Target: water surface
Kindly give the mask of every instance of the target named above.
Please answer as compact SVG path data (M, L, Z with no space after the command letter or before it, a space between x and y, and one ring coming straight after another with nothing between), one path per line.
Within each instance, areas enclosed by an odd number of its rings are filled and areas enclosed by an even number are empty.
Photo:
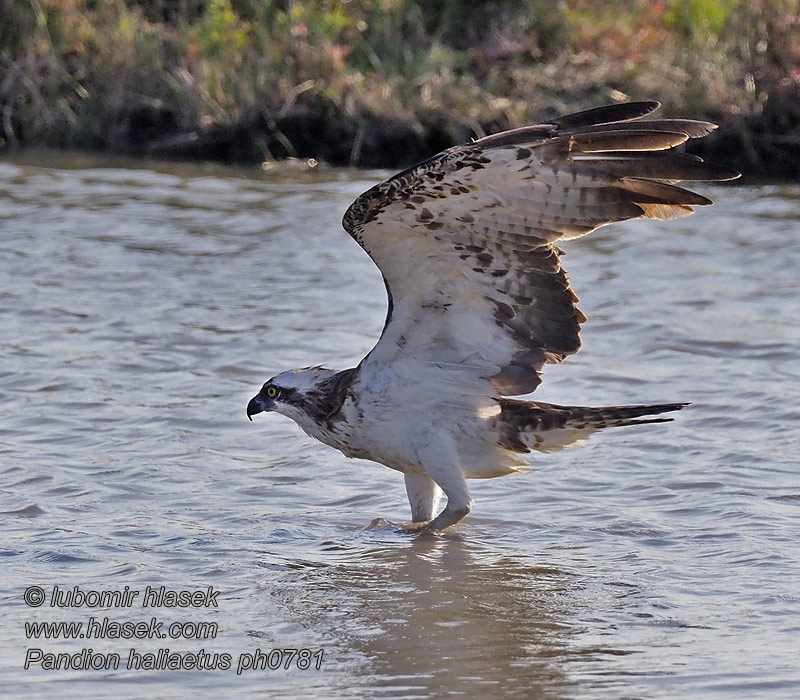
M611 226L570 244L564 261L587 317L583 352L548 370L536 397L557 403L693 402L674 423L605 431L582 448L532 457L530 472L473 483L474 513L446 536L413 537L364 527L377 516L404 521L408 509L401 476L379 465L351 459L307 439L288 419L273 415L246 421L245 403L269 376L295 366L322 363L338 369L355 365L379 336L386 305L380 274L338 225L347 203L385 173L286 169L262 172L189 165L134 164L46 154L0 164L0 483L3 631L0 653L5 698L259 697L326 698L796 698L800 693L800 390L800 187L699 188L718 204L684 220ZM321 670L60 670L22 669L28 648L59 652L179 652L245 653L287 648L324 649ZM218 634L212 639L26 639L24 622L85 621L92 615L118 622L147 620L217 622ZM217 609L49 608L53 585L69 590L218 589ZM49 599L39 609L24 605L23 591L41 585Z

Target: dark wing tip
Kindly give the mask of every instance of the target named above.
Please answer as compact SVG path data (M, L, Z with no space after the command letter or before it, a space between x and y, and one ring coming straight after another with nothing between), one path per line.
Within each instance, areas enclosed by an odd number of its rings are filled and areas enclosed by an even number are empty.
M602 106L558 117L539 124L521 127L504 131L474 140L471 144L483 147L494 147L536 141L548 136L576 129L588 128L606 124L622 123L638 119L651 113L661 106L658 101L651 100Z
M743 175L740 172L734 169L720 166L715 166L717 170L714 180L719 181L728 181L738 179Z
M590 109L559 117L549 122L563 129L639 119L655 111L662 105L659 101L649 100L608 105Z

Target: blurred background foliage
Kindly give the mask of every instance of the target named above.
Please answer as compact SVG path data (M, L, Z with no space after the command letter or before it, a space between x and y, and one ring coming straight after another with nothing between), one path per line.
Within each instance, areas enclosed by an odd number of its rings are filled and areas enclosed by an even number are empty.
M800 0L570 0L435 0L4 0L0 8L0 139L6 148L28 144L247 161L291 156L320 157L337 164L399 166L475 135L613 101L656 97L664 104L663 114L711 118L723 124L715 143L704 147L728 150L746 170L796 176L800 152Z

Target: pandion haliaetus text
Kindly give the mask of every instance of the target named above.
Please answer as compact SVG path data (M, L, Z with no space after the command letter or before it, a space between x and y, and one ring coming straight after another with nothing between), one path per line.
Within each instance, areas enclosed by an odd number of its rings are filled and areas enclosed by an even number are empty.
M580 349L579 328L585 319L560 262L557 241L580 237L605 224L639 217L668 219L691 214L693 205L711 204L709 199L675 185L679 180L727 180L739 173L705 163L698 157L669 150L690 138L707 136L716 126L707 122L679 119L639 120L659 107L658 102L636 102L603 107L492 135L448 150L371 188L355 200L344 215L343 226L379 267L388 290L389 308L381 339L356 368L338 371L313 366L284 372L267 381L247 406L248 416L272 410L292 418L307 434L347 455L379 462L404 474L414 528L445 529L467 516L473 503L465 479L495 477L519 470L524 452L557 450L603 427L662 422L670 418L646 418L683 408L683 403L592 408L557 405L507 398L535 391L544 365L559 362ZM436 514L442 491L448 499L445 508Z

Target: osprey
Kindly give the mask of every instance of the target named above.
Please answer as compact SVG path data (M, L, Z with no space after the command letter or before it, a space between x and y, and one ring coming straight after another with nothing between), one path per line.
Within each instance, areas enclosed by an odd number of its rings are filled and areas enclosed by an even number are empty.
M648 101L607 106L492 135L447 150L369 189L354 201L344 215L343 226L381 269L388 295L388 312L380 340L356 368L336 371L317 366L282 372L266 382L247 407L248 416L271 410L292 418L307 434L351 457L373 460L403 473L413 518L407 529L443 530L463 519L473 507L466 479L495 477L517 471L525 464L519 455L534 451L549 452L578 441L601 428L663 422L672 418L651 417L684 408L685 403L603 407L563 406L506 397L532 393L540 383L542 368L580 350L579 325L586 321L560 262L557 242L580 237L603 225L633 218L671 219L693 213L692 205L709 205L711 200L674 184L680 180L711 181L737 178L737 172L707 164L695 156L668 150L690 138L704 137L717 127L707 122L681 119L639 120L661 105ZM444 508L436 515L442 491L448 499Z

